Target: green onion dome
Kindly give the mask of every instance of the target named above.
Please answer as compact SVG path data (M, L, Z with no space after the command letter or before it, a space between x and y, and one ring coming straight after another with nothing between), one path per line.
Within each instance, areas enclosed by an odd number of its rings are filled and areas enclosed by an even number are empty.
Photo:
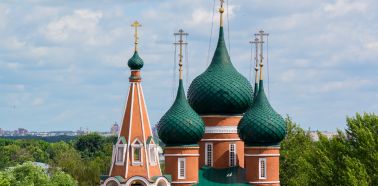
M206 71L194 79L188 90L188 101L192 108L200 115L215 114L242 114L249 108L252 102L253 89L247 79L238 72L232 64L225 44L223 31L223 27L220 27L218 42L212 61Z
M203 136L205 130L205 126L202 120L196 112L191 108L186 99L182 81L180 78L176 99L171 107L160 120L157 127L159 137L167 146L184 145L189 145L196 144Z
M128 66L129 66L131 70L139 70L143 67L144 63L142 59L139 56L137 51L135 51L133 55L128 61Z
M259 87L259 91L250 109L245 113L243 117L240 121L238 127L238 132L239 136L247 145L252 146L259 146L278 145L284 138L286 134L286 124L284 120L271 106L265 94L263 86L263 82L264 81L260 80Z

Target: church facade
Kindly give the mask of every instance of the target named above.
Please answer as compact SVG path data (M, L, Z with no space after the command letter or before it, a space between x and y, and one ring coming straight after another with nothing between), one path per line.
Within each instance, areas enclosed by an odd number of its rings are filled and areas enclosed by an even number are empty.
M217 46L210 64L204 72L194 79L189 87L187 97L184 90L182 70L182 36L179 42L180 46L179 73L178 88L176 98L173 104L160 120L157 126L158 138L153 136L141 85L141 69L143 65L143 61L139 56L137 48L137 22L133 24L135 28L135 53L127 63L131 70L129 92L125 108L125 112L117 142L114 146L111 169L108 175L101 177L101 184L105 186L131 185L156 186L164 186L175 185L179 186L196 185L256 185L260 186L275 185L280 185L279 174L280 143L286 135L286 125L284 120L271 106L264 92L263 67L264 65L262 51L265 33L261 30L256 36L256 52L259 45L261 50L260 57L256 55L256 80L253 88L250 82L233 66L225 44L223 26L223 2L220 8L220 25ZM161 170L157 147L159 140L164 143L164 171ZM181 37L183 33L181 29Z

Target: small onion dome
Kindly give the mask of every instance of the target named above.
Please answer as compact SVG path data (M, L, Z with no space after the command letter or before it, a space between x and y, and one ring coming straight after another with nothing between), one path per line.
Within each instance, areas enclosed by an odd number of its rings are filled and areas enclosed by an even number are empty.
M239 136L247 145L252 146L261 146L278 145L284 138L286 134L286 124L284 120L278 113L274 111L266 97L263 86L263 82L264 81L260 80L259 87L259 91L250 109L245 113L243 117L240 121L238 127L238 132Z
M252 102L253 89L247 79L238 72L232 64L226 48L223 31L223 27L220 28L218 43L211 63L205 72L194 79L188 90L188 99L189 103L196 112L201 115L218 114L242 114L249 108Z
M139 56L137 51L135 51L133 55L128 61L128 66L129 66L131 70L139 70L143 67L144 63L142 59Z
M203 136L205 129L204 124L202 120L196 112L191 108L186 99L182 81L180 78L176 99L171 107L160 120L157 128L160 139L168 146L183 145L189 145L196 144Z

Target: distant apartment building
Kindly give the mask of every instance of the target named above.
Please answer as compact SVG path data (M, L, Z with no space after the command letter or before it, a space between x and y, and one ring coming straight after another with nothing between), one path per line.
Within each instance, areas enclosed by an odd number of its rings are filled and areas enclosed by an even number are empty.
M318 132L323 135L329 139L331 139L332 138L338 134L337 132L321 131L310 131L310 136L313 141L319 141L319 137Z

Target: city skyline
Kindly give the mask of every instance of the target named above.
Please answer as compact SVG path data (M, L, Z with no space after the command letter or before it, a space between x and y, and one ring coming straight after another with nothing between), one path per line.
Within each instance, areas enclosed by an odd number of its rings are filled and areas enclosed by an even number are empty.
M85 1L52 2L40 0L22 3L0 2L0 88L0 126L3 130L23 128L33 131L75 130L80 126L99 131L106 131L114 121L120 124L127 95L129 70L126 61L132 56L133 46L133 29L129 26L135 19L141 23L139 49L145 65L142 71L143 87L151 123L155 125L173 101L173 91L177 82L173 82L174 32L181 28L188 32L189 54L189 77L183 81L187 89L192 79L204 71L214 51L218 31L216 11L213 20L213 1L161 1L157 2L143 1L117 1L111 2L99 1L95 4ZM282 116L289 115L305 129L333 131L344 128L346 116L352 116L357 112L378 112L378 106L370 103L378 102L378 87L374 86L378 78L375 73L378 69L378 65L375 60L378 56L378 25L374 24L377 19L377 2L372 0L356 1L347 0L327 1L293 1L286 2L276 1L244 1L229 1L229 18L225 23L226 42L233 64L245 77L249 78L251 48L249 41L253 40L253 34L262 28L270 33L269 46L269 98L271 103ZM209 51L209 42L212 31L212 37ZM214 26L211 32L212 21Z

